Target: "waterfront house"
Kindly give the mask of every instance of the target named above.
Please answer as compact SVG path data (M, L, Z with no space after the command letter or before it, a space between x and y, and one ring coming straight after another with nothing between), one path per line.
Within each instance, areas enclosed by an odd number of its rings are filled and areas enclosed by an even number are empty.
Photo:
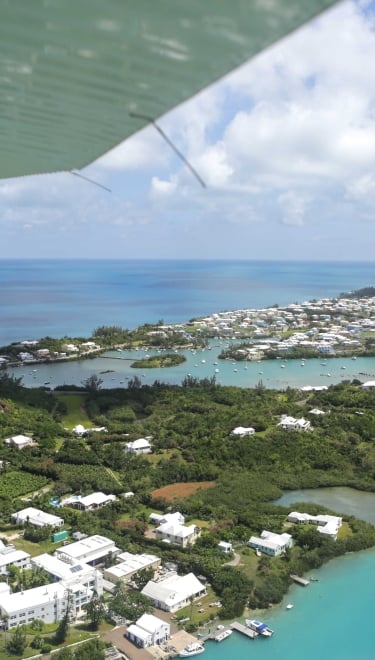
M53 515L32 507L28 507L24 509L12 514L11 519L14 524L28 524L38 527L52 526L52 528L61 527L64 525L64 519L60 517Z
M260 537L253 536L249 539L248 546L257 550L264 554L275 557L280 555L293 546L293 540L291 535L287 533L279 534L273 533L266 530L263 530Z
M287 520L290 522L298 524L315 524L318 532L329 536L335 540L337 539L338 531L342 524L342 519L341 517L325 514L319 514L316 516L306 513L302 513L294 511L289 514Z
M159 645L169 639L170 635L170 624L151 614L143 614L135 623L130 625L125 633L127 638L140 648L146 648L152 646Z
M153 602L154 606L162 610L170 612L175 612L189 604L191 598L195 599L206 594L206 588L192 572L184 576L179 576L174 573L158 581L149 581L143 589L142 594L148 597Z

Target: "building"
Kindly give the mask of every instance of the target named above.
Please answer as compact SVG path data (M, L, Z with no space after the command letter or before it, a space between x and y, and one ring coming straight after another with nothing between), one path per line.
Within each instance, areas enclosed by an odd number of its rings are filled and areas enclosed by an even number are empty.
M337 538L338 531L342 524L342 518L336 516L325 514L320 514L316 516L307 513L291 512L287 518L289 522L300 524L312 524L316 525L318 533L325 534L336 540Z
M132 442L127 443L124 450L128 453L136 454L137 455L151 453L152 449L150 442L150 438L149 437L145 438L141 438Z
M312 430L311 423L303 418L299 418L297 419L286 415L282 415L280 421L278 425L280 427L284 430L293 431L305 431Z
M174 612L184 607L190 603L190 599L199 597L205 595L206 588L192 572L184 576L178 576L175 572L165 578L157 581L149 581L143 589L142 593L151 599L155 607L168 612Z
M244 427L240 426L235 428L231 431L230 435L236 437L243 437L247 436L252 435L255 433L255 429L251 427Z
M37 618L47 624L59 622L65 614L68 607L73 621L84 615L84 607L92 599L93 591L79 583L69 584L62 581L15 593L0 592L0 618L7 618L7 627L11 628L30 623Z
M220 541L217 546L220 551L226 554L233 552L233 547L231 543L223 541Z
M155 555L141 554L133 554L126 552L118 554L116 558L120 563L104 570L104 578L114 583L121 582L127 582L131 580L132 576L136 575L138 571L145 569L152 569L155 571L161 563L161 559Z
M16 447L19 449L22 449L28 446L32 446L36 444L31 437L23 435L17 435L10 438L5 439L4 441L7 445L11 446Z
M81 562L87 563L93 566L98 564L104 561L106 557L118 555L119 550L113 541L105 537L98 535L93 535L82 540L59 548L54 552L54 556L71 565L77 564Z
M62 527L64 524L64 519L60 517L44 512L38 509L31 507L29 507L22 510L11 515L11 519L14 524L29 524L38 527L50 526L54 528L58 527Z
M94 510L102 507L116 500L116 496L112 494L108 495L101 492L96 492L86 496L80 496L74 495L70 497L66 498L61 502L61 506L67 506L81 510L88 511Z
M137 620L135 624L130 625L126 632L126 637L136 645L141 648L146 648L152 646L159 645L169 639L170 635L170 624L150 614L144 614Z
M249 539L248 546L257 550L264 554L275 557L280 555L286 551L287 549L292 547L293 543L292 537L289 533L278 534L263 530L260 537L253 536Z
M160 525L166 523L174 523L176 522L181 524L185 524L185 517L179 512L173 512L175 513L159 514L155 513L151 513L149 517L150 523Z
M94 591L100 596L103 594L103 577L102 573L91 566L82 562L76 564L70 565L54 556L45 553L32 558L31 565L41 568L49 574L52 583L58 582L62 582L70 588L77 584L83 585L87 589Z
M185 548L194 544L201 533L200 528L195 525L186 526L176 522L171 523L167 522L160 525L155 531L156 539L162 541L178 545Z
M15 566L20 569L30 569L31 565L30 560L30 554L24 551L20 550L16 550L13 545L9 545L5 546L1 540L0 543L0 574L4 575L8 574L8 570L10 566Z

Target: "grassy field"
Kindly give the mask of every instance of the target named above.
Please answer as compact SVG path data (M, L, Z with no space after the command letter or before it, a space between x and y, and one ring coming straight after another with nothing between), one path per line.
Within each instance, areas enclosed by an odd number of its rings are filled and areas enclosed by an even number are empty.
M88 417L84 408L85 394L80 392L76 393L60 393L56 395L56 398L65 403L67 407L67 414L63 416L62 421L63 426L71 429L78 424L89 426L91 426L91 422Z
M218 599L209 585L207 588L207 595L204 596L195 601L184 608L178 611L178 619L180 620L185 618L189 618L189 623L191 623L198 626L206 624L216 618L220 613L220 607L217 606Z

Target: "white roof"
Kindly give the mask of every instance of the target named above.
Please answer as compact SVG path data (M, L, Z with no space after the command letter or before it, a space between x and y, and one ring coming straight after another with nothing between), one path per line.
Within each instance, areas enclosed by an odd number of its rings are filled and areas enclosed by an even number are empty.
M144 641L148 640L150 636L150 632L140 627L136 624L132 624L128 627L127 632L135 637Z
M16 435L6 439L5 442L8 443L12 442L14 444L18 445L27 444L33 441L32 437L27 436L20 434L22 435Z
M130 448L137 449L147 448L151 447L150 443L147 439L143 438L141 438L129 443L128 442L126 446Z
M156 532L182 538L187 538L195 533L195 525L186 526L176 522L172 523L167 522L162 524L158 528L157 526Z
M137 620L136 625L142 628L150 633L154 633L159 630L161 626L169 626L169 624L154 615L145 613Z
M53 583L31 589L10 594L1 594L0 601L1 609L6 611L10 615L14 612L22 611L26 608L31 608L54 600L55 596L59 599L63 599L66 591L66 587L59 583Z
M191 596L194 596L204 590L204 587L192 572L184 576L180 576L173 574L158 582L149 581L141 592L153 600L164 603L168 606L173 606L187 599Z
M91 561L93 554L98 553L98 557L103 556L103 551L106 552L117 550L114 543L111 539L98 535L93 535L82 540L65 546L55 551L55 555L58 556L62 554L66 555L73 559L84 557L89 554L88 560Z
M42 511L33 507L28 507L13 514L14 517L17 517L17 520L24 522L28 521L32 524L41 526L46 525L54 526L59 525L65 521L62 518Z
M86 507L89 507L93 505L98 505L103 504L107 502L116 500L116 496L112 494L108 495L101 492L96 492L83 497L78 501Z
M0 550L0 566L6 566L12 563L26 559L30 558L30 554L24 551L15 549L14 546L6 546Z
M251 427L245 427L239 426L232 430L231 435L246 435L253 434L255 431L255 429Z
M94 570L93 567L83 563L72 565L61 560L54 556L45 553L43 554L32 558L32 563L42 568L50 574L57 577L61 580L67 581L73 577L81 577L87 574L91 574Z

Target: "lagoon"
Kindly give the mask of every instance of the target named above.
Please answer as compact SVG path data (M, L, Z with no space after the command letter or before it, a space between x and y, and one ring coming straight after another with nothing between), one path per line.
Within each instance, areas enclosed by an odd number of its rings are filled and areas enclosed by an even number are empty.
M330 487L326 488L308 489L295 490L286 492L277 500L273 503L287 507L302 502L310 502L322 505L329 508L338 513L351 515L375 525L375 493L360 491L347 487Z

